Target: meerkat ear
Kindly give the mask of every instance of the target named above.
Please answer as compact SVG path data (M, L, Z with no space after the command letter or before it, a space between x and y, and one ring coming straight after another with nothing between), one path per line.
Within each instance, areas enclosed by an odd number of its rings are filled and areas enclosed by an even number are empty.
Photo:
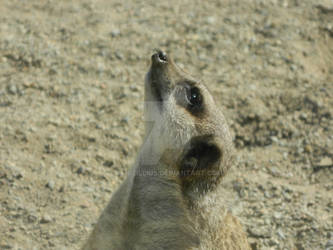
M210 171L215 169L214 167L220 162L222 157L222 153L220 145L215 141L213 135L203 135L205 136L200 136L192 138L187 144L181 158L180 165L180 176L184 177L194 175L200 174L200 173L204 174Z

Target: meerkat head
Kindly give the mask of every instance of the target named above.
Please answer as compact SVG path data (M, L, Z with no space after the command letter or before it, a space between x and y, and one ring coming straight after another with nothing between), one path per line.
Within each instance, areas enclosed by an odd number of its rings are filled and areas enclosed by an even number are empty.
M218 179L227 170L232 148L231 138L228 127L219 107L215 103L210 93L206 87L202 82L195 79L188 74L181 70L165 52L158 50L151 58L151 66L146 76L145 85L145 113L146 141L156 155L161 155L165 152L169 152L174 159L178 159L178 167L181 172L181 176L185 182L187 187L192 187L192 180L196 180L196 183L207 184L202 180L206 178L210 170L211 175L210 179L214 178ZM201 171L201 177L195 177L194 172Z

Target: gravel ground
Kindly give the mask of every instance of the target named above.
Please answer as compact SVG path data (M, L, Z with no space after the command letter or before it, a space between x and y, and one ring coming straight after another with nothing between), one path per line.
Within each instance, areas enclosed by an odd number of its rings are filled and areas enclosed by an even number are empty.
M298 0L208 1L119 1L93 0L73 1L3 0L0 4L0 249L78 249L86 238L112 193L124 178L136 155L143 133L143 80L153 49L157 47L168 50L179 65L206 82L216 100L224 110L235 139L237 158L232 170L224 181L226 203L243 222L253 249L333 249L333 1Z

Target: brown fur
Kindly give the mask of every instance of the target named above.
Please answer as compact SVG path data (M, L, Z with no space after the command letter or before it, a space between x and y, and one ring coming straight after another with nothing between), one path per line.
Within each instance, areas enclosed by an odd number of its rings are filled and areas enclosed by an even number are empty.
M152 56L152 66L147 75L145 86L145 108L146 130L145 139L134 165L125 181L113 195L110 202L99 219L88 241L83 250L127 249L226 249L250 249L244 232L240 223L226 208L221 195L219 183L229 168L232 160L233 150L231 138L227 124L223 116L206 87L179 69L165 53L159 51Z

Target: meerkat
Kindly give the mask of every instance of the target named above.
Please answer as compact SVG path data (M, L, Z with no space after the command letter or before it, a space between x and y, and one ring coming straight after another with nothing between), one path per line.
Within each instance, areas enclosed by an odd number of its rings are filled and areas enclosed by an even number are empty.
M135 162L126 179L112 196L111 200L100 217L83 249L88 250L113 250L200 249L204 250L223 249L227 250L238 249L250 249L246 235L239 221L224 207L222 195L219 191L221 181L231 165L233 157L233 148L232 139L225 119L205 85L180 69L165 52L159 50L151 57L151 66L146 76L145 83L145 134L143 142Z

